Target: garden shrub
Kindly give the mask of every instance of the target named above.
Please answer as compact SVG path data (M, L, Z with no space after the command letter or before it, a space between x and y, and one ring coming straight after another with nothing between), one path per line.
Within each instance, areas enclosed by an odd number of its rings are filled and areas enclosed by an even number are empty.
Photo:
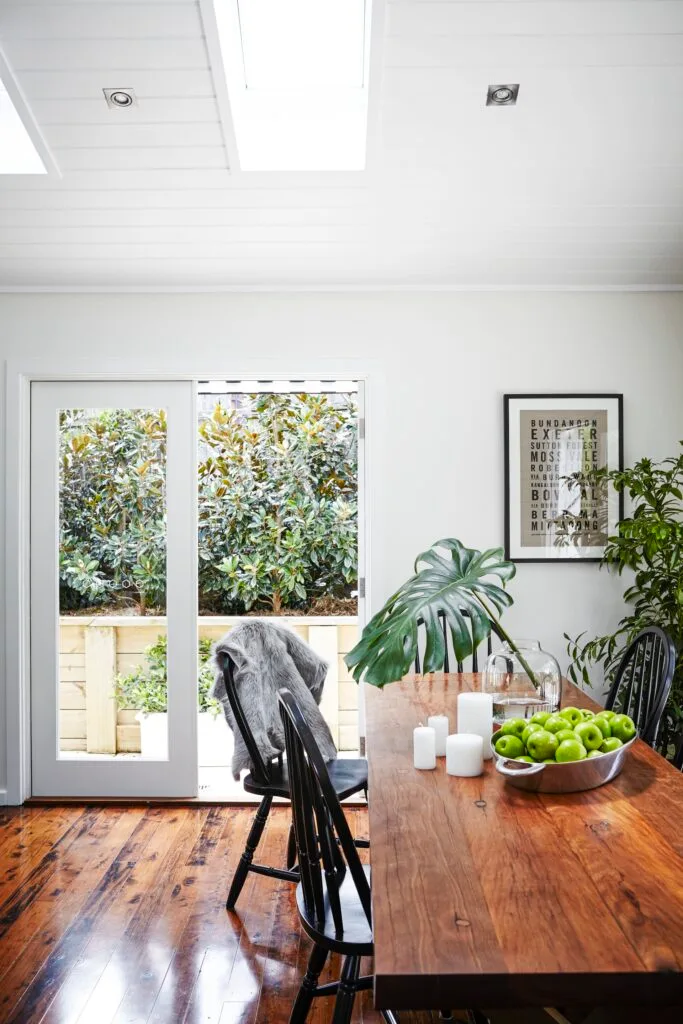
M117 410L65 410L60 413L60 610L67 611L84 607L135 605L142 615L150 607L165 607L166 545L165 500L166 419L164 410Z
M119 675L116 680L115 691L117 706L121 708L138 710L150 713L167 711L167 636L161 633L156 641L145 649L144 656L144 663L125 675ZM208 695L214 680L211 658L212 641L207 638L200 638L198 642L198 710L219 714L220 704Z
M350 599L357 581L357 468L356 409L354 397L305 394L238 395L235 409L219 401L201 418L198 487L199 611L204 614L241 614L248 611L307 611L317 599ZM60 602L62 612L88 608L126 609L139 614L165 611L165 471L166 425L163 410L67 410L61 414Z

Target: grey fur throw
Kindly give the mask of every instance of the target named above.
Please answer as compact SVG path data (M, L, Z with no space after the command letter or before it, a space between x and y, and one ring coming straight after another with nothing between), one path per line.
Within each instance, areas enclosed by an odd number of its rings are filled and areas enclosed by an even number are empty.
M278 706L278 690L283 687L289 689L297 701L326 761L335 760L337 753L331 733L318 707L321 699L328 665L292 631L280 625L257 619L244 620L217 643L213 648L214 683L210 695L221 703L226 720L234 736L234 750L232 762L233 778L239 779L241 770L252 767L246 746L234 721L225 686L220 655L225 651L233 659L235 684L241 705L260 752L266 763L284 751L284 734Z

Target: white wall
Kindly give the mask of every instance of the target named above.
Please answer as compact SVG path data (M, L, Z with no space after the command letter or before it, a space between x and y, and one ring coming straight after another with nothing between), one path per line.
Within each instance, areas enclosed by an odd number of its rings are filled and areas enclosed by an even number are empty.
M494 546L503 541L503 393L519 391L624 392L625 461L648 455L656 459L673 453L683 435L683 295L608 293L436 293L292 294L86 295L0 295L0 358L19 362L40 359L45 371L182 372L244 376L294 373L315 376L345 372L368 373L372 542L370 576L374 607L411 572L413 556L441 536L457 536L470 546ZM535 636L565 664L563 632L605 630L619 618L621 607L619 584L592 565L521 565L510 589L516 602L505 618L512 635ZM4 714L4 682L0 679L0 715ZM0 756L0 789L4 784L5 766Z

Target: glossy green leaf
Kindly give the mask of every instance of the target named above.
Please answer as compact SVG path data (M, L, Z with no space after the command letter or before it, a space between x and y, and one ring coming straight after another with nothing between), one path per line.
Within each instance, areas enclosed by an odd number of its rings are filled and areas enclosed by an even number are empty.
M603 477L628 496L632 504L631 514L620 521L615 534L609 536L601 564L625 579L627 584L624 590L625 613L613 632L587 640L567 637L567 652L572 661L569 670L570 678L578 681L589 676L588 669L593 665L599 666L607 687L613 678L625 649L640 630L649 625L658 625L669 634L680 653L683 649L683 454L657 462L643 458L627 469L613 472L600 471ZM664 713L657 745L666 756L670 756L678 741L683 742L683 655L679 653L670 698ZM583 476L584 483L597 479L596 473Z
M423 671L430 672L443 668L445 649L439 614L445 615L456 658L463 660L490 635L493 616L514 603L504 586L515 574L515 565L504 560L503 550L499 548L480 551L467 548L457 539L447 538L437 542L427 551L421 553L415 561L416 572L386 603L367 625L359 642L344 660L358 682L362 677L370 684L381 687L404 676L413 666L418 648L418 620L423 619L426 639Z

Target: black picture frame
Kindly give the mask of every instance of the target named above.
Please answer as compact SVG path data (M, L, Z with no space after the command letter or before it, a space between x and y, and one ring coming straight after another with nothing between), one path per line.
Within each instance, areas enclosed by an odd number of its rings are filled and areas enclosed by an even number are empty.
M517 417L521 412L568 413L571 421L572 409L583 413L593 411L606 414L606 432L595 446L596 454L599 447L605 449L606 463L610 469L623 469L623 394L619 393L512 393L504 395L504 544L506 559L518 563L547 563L581 564L601 561L605 545L584 547L568 544L561 548L554 544L543 546L523 544L524 534L522 530L522 493L521 464L522 428ZM607 504L607 535L614 534L618 520L623 518L623 495L610 486L604 500ZM559 486L561 473L555 482Z

